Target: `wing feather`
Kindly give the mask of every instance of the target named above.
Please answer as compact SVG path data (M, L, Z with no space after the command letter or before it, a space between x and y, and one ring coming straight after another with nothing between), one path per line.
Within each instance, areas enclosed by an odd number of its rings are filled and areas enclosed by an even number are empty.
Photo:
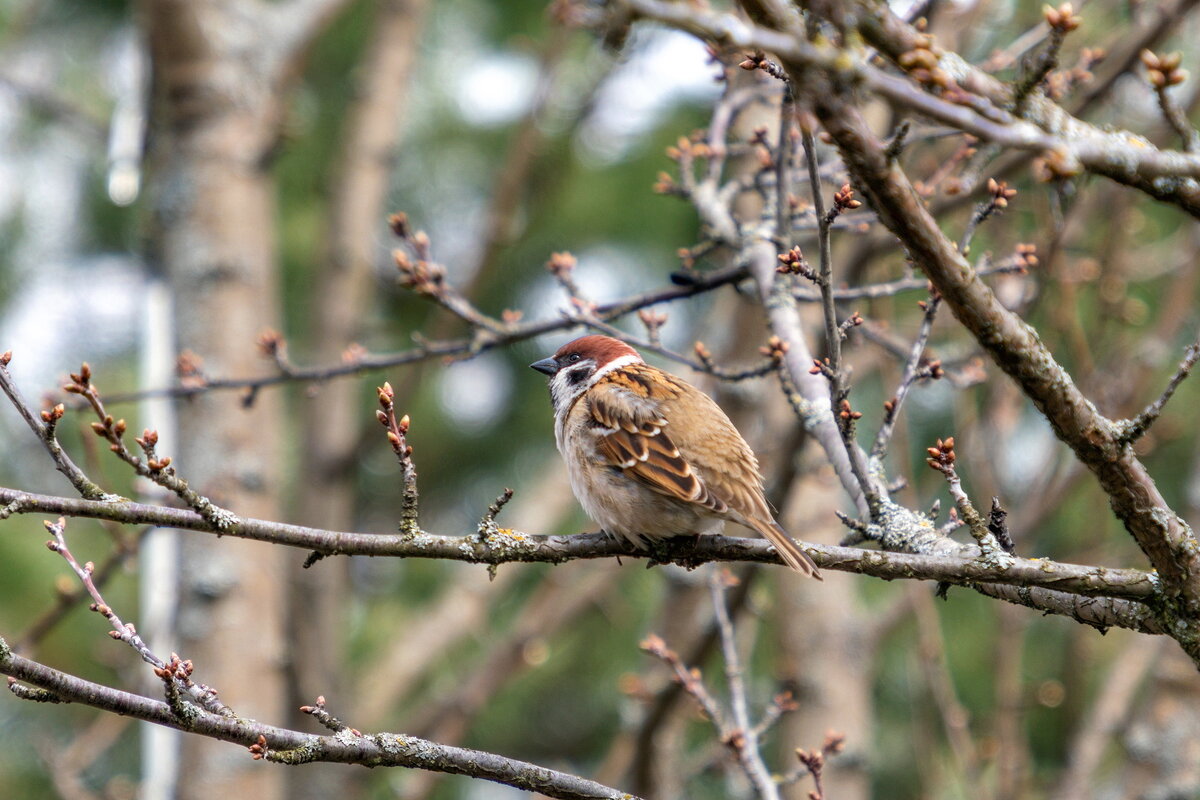
M598 438L598 451L607 462L653 490L669 497L701 505L717 513L723 513L728 507L724 500L712 493L700 474L683 456L667 431L668 421L664 412L666 405L677 399L682 389L673 381L663 381L641 372L654 368L635 365L605 377L588 395L589 411L594 422L607 431Z

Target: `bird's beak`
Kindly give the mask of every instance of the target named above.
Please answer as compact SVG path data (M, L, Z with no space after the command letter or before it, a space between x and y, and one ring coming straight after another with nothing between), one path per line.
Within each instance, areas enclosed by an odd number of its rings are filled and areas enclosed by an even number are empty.
M545 374L549 376L553 376L558 372L559 366L553 357L548 357L530 364L530 368Z

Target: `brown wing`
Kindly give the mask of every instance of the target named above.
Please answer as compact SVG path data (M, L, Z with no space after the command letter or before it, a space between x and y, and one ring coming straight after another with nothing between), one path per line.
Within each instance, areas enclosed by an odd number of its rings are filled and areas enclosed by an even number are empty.
M774 544L787 564L798 570L819 578L814 564L774 521L763 492L757 459L726 415L710 397L667 373L645 364L635 364L608 375L589 392L589 411L596 424L612 431L599 439L599 451L611 464L660 494L701 505L721 515L732 511L731 516L758 531ZM710 424L668 429L668 418L709 420Z
M680 388L676 383L663 381L650 374L651 366L637 364L607 376L588 394L588 411L596 424L611 431L598 439L598 450L609 464L661 494L688 502L694 502L720 514L728 510L725 502L711 493L704 481L688 461L667 432L669 404L678 398Z

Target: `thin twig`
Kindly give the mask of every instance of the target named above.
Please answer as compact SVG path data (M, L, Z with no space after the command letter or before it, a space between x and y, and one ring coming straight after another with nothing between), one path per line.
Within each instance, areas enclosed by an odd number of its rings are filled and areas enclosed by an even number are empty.
M777 243L781 251L789 250L792 245L791 239L790 170L793 148L792 130L795 113L795 103L790 83L785 78L783 97L780 106L780 117L775 157L775 209L776 213L775 232L779 240Z
M929 289L929 279L922 277L907 277L892 281L853 287L834 288L833 293L834 299L839 302L890 297L904 292ZM982 276L998 274L1022 274L1028 271L1029 264L1020 256L1013 256L993 263L985 255L976 268L976 273ZM822 302L822 297L819 291L813 291L798 287L792 292L796 300L802 302Z
M12 358L12 351L6 351L0 357L0 386L20 415L42 443L54 462L57 470L63 474L82 497L89 500L108 501L120 500L119 496L107 493L87 477L83 472L70 458L57 440L55 430L58 422L66 411L61 403L47 411L43 411L41 420L34 416L32 408L24 399L8 371L8 366Z
M710 575L710 589L717 627L720 635L726 678L730 696L730 706L735 728L725 733L727 741L737 755L739 761L761 800L779 800L778 788L770 771L762 760L757 727L751 721L747 695L735 633L725 600L725 591L732 576L727 570L714 570Z
M1046 46L1023 66L1025 73L1013 89L1013 102L1014 112L1019 116L1024 114L1026 104L1032 92L1041 85L1048 74L1058 66L1058 57L1067 33L1072 30L1071 23L1078 24L1077 19L1068 12L1065 21L1058 24L1051 23L1050 16L1056 21L1061 21L1063 16L1059 11L1048 8L1047 22L1050 22Z
M1157 398L1135 417L1114 423L1119 440L1130 444L1145 434L1161 414L1169 400L1200 358L1200 341L1189 345L1184 358L1164 389L1161 395Z
M211 522L218 529L230 529L238 523L237 516L190 488L189 484L178 476L169 456L159 457L156 450L159 436L156 430L147 429L135 440L143 452L143 457L134 456L126 447L123 437L126 430L126 422L107 413L98 389L93 382L90 366L85 361L79 372L70 374L71 382L62 387L65 392L83 397L100 420L92 423L92 431L109 442L109 449L139 475L172 492L184 502ZM276 353L282 353L284 348L275 347Z
M321 383L342 377L361 374L436 359L468 359L495 349L557 331L568 330L580 324L575 317L559 317L508 325L504 334L482 331L461 339L419 341L415 346L395 353L367 354L359 347L348 349L342 364L294 367L290 373L241 378L208 378L183 385L107 395L108 404L128 403L152 397L186 397L217 391L254 391L293 382ZM680 278L680 285L665 287L596 306L591 313L597 319L606 321L615 319L649 306L687 298L744 280L749 275L745 266L735 265L706 272L696 272Z
M47 542L47 547L61 556L73 570L93 600L90 609L104 616L113 627L109 634L112 638L123 642L132 648L142 660L151 665L160 679L166 684L169 701L173 692L183 692L207 711L227 717L235 716L233 711L219 701L215 691L205 685L195 683L190 679L191 669L190 662L182 662L174 654L168 663L153 653L132 624L123 622L114 609L104 599L94 580L95 566L92 562L80 565L68 548L65 538L66 520L61 516L56 522L43 522L46 528L54 538ZM179 713L179 706L173 703L173 708Z
M35 647L63 619L78 606L84 597L89 593L86 585L80 584L67 591L59 591L54 604L36 619L15 641L13 646L19 653ZM91 578L97 588L102 588L138 551L143 536L139 535L131 543L121 543L93 571ZM147 528L143 533L151 530Z
M678 352L649 340L634 336L610 325L588 317L575 317L579 324L623 341L641 350L652 352L684 365L702 374L708 374L724 382L738 382L763 377L777 370L777 362L769 358L762 364L741 369L728 369L717 366L706 349L701 345L695 348L698 359L692 359Z
M884 403L884 418L876 437L870 453L871 460L881 459L885 456L904 400L917 379L924 377L934 377L935 373L931 372L932 364L922 368L922 357L927 346L941 298L936 292L931 292L929 300L923 304L923 315L921 324L906 361L900 382L893 397ZM935 367L940 371L940 363Z
M640 643L640 649L661 660L671 668L679 684L697 703L708 718L718 730L725 730L726 726L723 713L718 703L705 686L699 669L687 666L675 651L671 650L663 639L652 633Z
M954 466L956 458L954 450L954 437L949 437L945 440L938 439L936 446L927 449L928 454L927 463L945 476L950 493L954 500L959 514L979 546L984 557L1003 559L1008 555L973 504L963 488Z
M978 749L971 734L969 713L959 699L947 662L945 642L931 593L913 586L908 592L918 624L919 647L917 652L923 663L920 672L929 690L941 721L952 753L961 775L963 788L977 785L980 763Z
M1180 68L1182 57L1179 51L1162 57L1145 48L1139 55L1147 70L1147 77L1154 90L1163 116L1182 141L1183 151L1193 153L1200 149L1200 135L1188 119L1186 113L1175 101L1168 91L1170 87L1184 82L1187 76L1185 71Z
M869 507L873 509L878 505L879 497L854 436L856 413L849 408L847 397L849 393L841 353L842 332L837 317L837 311L832 284L832 258L830 236L830 225L839 213L851 203L858 203L850 197L844 206L840 199L850 188L845 186L838 196L839 200L829 212L825 212L814 136L810 126L801 126L801 140L807 162L814 212L818 221L819 270L817 284L821 294L827 346L827 368L821 371L829 379L831 408L852 470Z
M402 535L414 535L419 532L418 517L419 494L416 481L417 475L412 456L412 447L407 444L407 434L411 424L407 414L398 420L395 415L394 392L389 382L385 382L382 386L377 388L377 395L381 408L376 412L378 421L387 429L387 437L401 466L403 485L401 514L399 528Z

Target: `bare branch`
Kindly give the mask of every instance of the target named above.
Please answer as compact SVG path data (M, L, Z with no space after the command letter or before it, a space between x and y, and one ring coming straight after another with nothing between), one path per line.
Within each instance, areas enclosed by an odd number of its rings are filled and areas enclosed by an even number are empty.
M150 397L185 397L216 391L234 390L255 392L263 388L294 382L320 383L339 378L435 359L467 359L488 351L557 331L568 330L581 324L576 317L561 317L511 324L504 334L479 333L467 338L438 341L423 341L411 348L394 353L371 355L359 348L350 348L341 364L291 369L288 373L246 378L209 378L200 383L108 395L108 404L132 402ZM596 319L605 321L615 319L649 306L691 297L747 279L748 271L739 265L681 277L682 284L642 293L620 300L596 306L592 312Z
M885 72L853 58L833 44L814 43L788 33L746 23L729 16L658 0L628 0L623 4L637 16L662 22L712 41L722 42L747 50L761 50L774 53L787 66L818 67L845 85L857 82L883 98L989 142L1034 153L1056 152L1067 169L1087 169L1138 189L1155 198L1177 205L1194 216L1200 215L1200 155L1158 150L1143 138L1126 131L1103 130L1074 118L1050 100L1030 96L1025 121L1004 110L1011 99L1010 87L951 53L942 54L939 67L950 79L966 89L954 95L955 103L929 93L906 79ZM888 11L862 3L855 16L867 42L894 59L918 47L922 34ZM1178 179L1164 183L1155 180L1164 177Z
M940 302L940 296L935 293L931 293L929 300L923 304L923 313L921 325L909 353L900 382L892 398L884 402L884 418L870 452L871 460L882 459L886 454L901 408L910 390L918 378L922 377L920 368L923 354L928 343L934 321ZM923 377L937 377L932 373L928 373Z
M51 513L127 523L148 524L274 543L334 555L358 555L445 559L486 564L517 562L559 563L580 558L649 558L660 563L672 562L693 567L712 560L782 564L767 540L724 536L678 537L657 542L650 552L603 534L548 536L500 530L486 537L438 535L424 532L414 535L337 532L244 517L236 529L219 531L195 511L127 502L110 503L41 495L0 487L0 504L21 500L21 514ZM887 579L903 578L942 581L963 585L991 583L1044 588L1067 593L1146 601L1156 598L1159 588L1155 575L1137 570L1074 565L1037 559L1014 558L1002 566L981 561L975 548L952 542L954 555L929 555L871 550L804 543L804 549L821 568L865 574Z
M127 427L124 419L115 419L107 413L98 389L92 381L90 366L85 362L78 373L70 373L71 382L63 387L67 393L80 395L91 406L100 421L92 422L92 431L109 442L109 450L133 469L135 473L170 491L220 529L236 524L237 517L189 487L187 482L178 476L170 456L158 457L157 450L158 432L147 428L135 441L143 451L144 458L135 456L127 449L123 438ZM284 348L280 345L272 349L282 360Z
M1117 436L1123 442L1132 443L1144 435L1161 414L1166 404L1200 358L1200 341L1189 346L1183 360L1159 397L1133 418L1116 422Z
M1181 53L1177 52L1164 56L1160 56L1148 50L1142 50L1141 59L1147 70L1149 81L1155 92L1161 110L1165 119L1182 141L1184 152L1195 153L1200 147L1200 135L1187 118L1185 111L1181 108L1168 91L1169 87L1182 83L1186 78L1186 72L1180 69Z
M229 718L201 710L184 721L165 703L78 678L13 653L0 638L0 672L27 683L48 694L30 697L28 688L22 692L27 698L77 703L219 740L259 748L260 755L268 760L291 765L318 762L404 767L465 775L508 785L563 800L637 800L632 795L577 776L486 752L448 746L402 734L384 733L358 736L346 735L318 736L240 718ZM10 684L15 693L22 686Z
M1116 429L1079 390L1032 329L1016 315L1003 307L933 220L901 170L889 161L860 114L832 89L809 80L815 110L835 140L858 186L871 186L871 202L887 226L901 239L959 319L1047 417L1056 433L1097 476L1116 513L1161 574L1168 589L1181 600L1185 615L1200 613L1200 551L1190 530L1169 508L1143 465L1119 437ZM1200 628L1191 623L1181 631L1181 643L1200 659Z
M419 495L416 482L417 474L412 458L412 447L407 444L407 435L410 425L408 414L397 420L394 405L394 392L390 384L386 382L376 390L381 409L376 412L378 420L387 430L387 438L401 466L403 486L400 532L406 535L414 535L420 530L418 524L418 509Z
M56 467L67 478L82 497L91 500L108 501L120 499L116 496L106 492L88 478L70 458L58 442L55 433L55 427L66 411L61 404L42 413L42 421L35 417L31 408L26 402L14 383L8 370L12 355L11 351L6 351L0 358L0 386L18 412L45 447Z
M771 773L762 759L758 730L751 720L749 705L735 633L725 597L725 592L731 580L736 581L727 570L713 570L709 575L710 592L721 643L727 684L729 689L729 702L735 728L724 732L726 740L736 753L741 764L761 800L778 800L779 792Z
M132 648L142 660L151 665L167 687L168 699L174 713L183 718L191 716L193 710L182 708L180 693L184 693L207 711L226 718L235 717L234 712L218 700L216 692L209 687L193 682L190 677L192 670L190 662L183 662L174 653L168 662L154 654L132 624L123 622L113 607L105 601L93 579L95 567L91 561L81 566L70 552L65 539L66 520L60 517L56 523L44 522L45 527L55 538L46 544L50 550L60 555L70 566L94 601L89 608L103 616L113 627L109 637L123 642Z

